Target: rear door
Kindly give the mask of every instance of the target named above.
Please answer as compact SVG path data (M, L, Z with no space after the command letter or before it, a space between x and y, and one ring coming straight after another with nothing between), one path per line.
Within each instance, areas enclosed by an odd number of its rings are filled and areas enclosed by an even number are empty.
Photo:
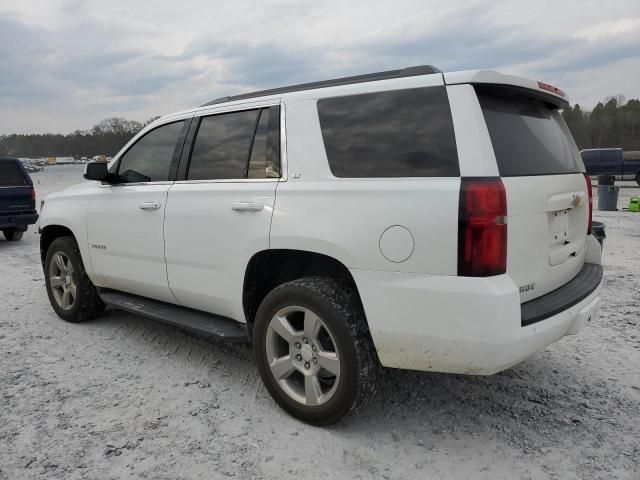
M507 193L508 233L507 272L520 288L522 303L540 296L561 286L573 278L581 269L584 262L589 213L588 196L583 164L574 141L558 109L540 97L523 91L490 86L476 86L476 91L491 140L499 172Z
M191 153L183 160L187 162L183 179L176 182L169 191L168 195L164 233L167 270L170 288L180 303L186 306L243 321L242 295L245 270L252 256L257 252L269 249L269 233L279 173L280 125L280 106L253 107L239 111L219 113L202 117L199 121Z
M0 215L8 215L26 211L33 212L35 209L35 200L32 195L32 187L31 182L15 160L4 160L0 159Z

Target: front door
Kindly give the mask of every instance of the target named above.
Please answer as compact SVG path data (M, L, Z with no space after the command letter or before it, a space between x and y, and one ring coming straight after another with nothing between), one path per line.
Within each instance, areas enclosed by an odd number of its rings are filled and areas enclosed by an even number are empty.
M164 253L164 221L168 191L172 184L184 137L185 121L178 121L155 128L138 139L118 160L112 184L103 184L88 202L88 243L91 262L97 282L100 286L170 302L176 302L168 286Z
M242 296L245 269L254 253L269 249L269 233L279 173L279 107L273 106L202 117L200 121L184 180L178 180L169 190L165 222L166 260L170 288L182 305L243 321Z

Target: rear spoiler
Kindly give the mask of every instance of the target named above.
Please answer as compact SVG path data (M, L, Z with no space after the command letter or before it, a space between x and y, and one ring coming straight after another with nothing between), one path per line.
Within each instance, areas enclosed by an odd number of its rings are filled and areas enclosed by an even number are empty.
M494 71L486 70L475 70L471 71L448 72L443 74L444 80L446 85L465 84L474 84L503 86L508 88L512 87L519 90L523 89L529 91L539 97L561 109L569 106L568 98L564 92L558 88L548 84L523 77L503 74Z

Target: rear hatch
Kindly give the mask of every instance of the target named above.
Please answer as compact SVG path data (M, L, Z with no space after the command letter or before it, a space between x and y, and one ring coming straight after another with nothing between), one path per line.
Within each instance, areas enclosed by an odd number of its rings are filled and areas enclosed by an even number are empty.
M33 213L35 209L35 199L33 195L33 188L30 179L16 161L12 160L4 160L0 159L0 215L17 215L25 213Z
M506 191L508 223L507 258L507 273L519 287L521 302L526 302L559 288L577 275L584 265L589 217L589 201L583 164L579 152L555 102L538 93L524 89L494 86L475 86L492 143L500 175Z

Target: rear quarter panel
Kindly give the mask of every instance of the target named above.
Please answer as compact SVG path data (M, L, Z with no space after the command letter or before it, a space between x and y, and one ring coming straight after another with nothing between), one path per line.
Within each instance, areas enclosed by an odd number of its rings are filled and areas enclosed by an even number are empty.
M317 98L359 93L362 84L287 95L283 99L286 110L286 144L288 168L288 179L278 184L270 237L270 248L305 250L325 254L342 262L347 268L452 275L457 274L457 224L460 178L335 178L330 171L320 127L317 108ZM389 260L381 253L380 240L385 230L396 225L404 226L413 238L413 250L408 260L397 262ZM441 74L427 77L408 78L392 82L372 82L365 86L367 92L443 84Z

